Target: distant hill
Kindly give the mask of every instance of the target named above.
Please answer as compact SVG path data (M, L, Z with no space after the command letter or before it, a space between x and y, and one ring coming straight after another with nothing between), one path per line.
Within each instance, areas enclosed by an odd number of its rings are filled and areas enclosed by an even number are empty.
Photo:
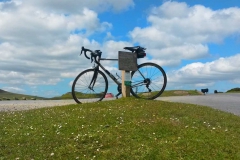
M0 100L30 100L45 99L49 99L47 98L42 97L27 95L14 93L2 90L1 88L0 91Z
M240 88L235 88L228 90L227 93L237 92L240 93Z
M0 90L0 95L1 93L5 93L8 92L1 89Z
M55 100L62 99L72 99L72 93L70 92L68 92L60 96L51 98L49 98Z

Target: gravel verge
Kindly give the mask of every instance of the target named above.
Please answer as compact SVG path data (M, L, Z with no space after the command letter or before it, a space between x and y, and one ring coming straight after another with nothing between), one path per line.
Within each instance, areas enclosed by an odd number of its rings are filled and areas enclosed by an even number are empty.
M50 107L61 106L73 104L78 104L72 99L68 99L66 100L18 100L4 101L0 101L0 112L1 112L20 111L25 110L35 109L42 108ZM115 98L106 98L102 100L104 101L111 100L115 100ZM89 99L88 100L84 102L84 99L83 102L86 103L86 102L88 103L92 101L93 100Z
M77 103L73 100L29 100L25 101L23 100L20 100L16 101L0 101L0 112L18 111L34 109L49 107L60 106L72 104L76 104Z

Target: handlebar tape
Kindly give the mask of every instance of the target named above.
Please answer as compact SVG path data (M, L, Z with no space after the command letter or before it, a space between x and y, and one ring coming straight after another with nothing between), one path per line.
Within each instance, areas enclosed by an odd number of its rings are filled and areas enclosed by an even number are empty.
M86 53L89 52L91 53L91 61L92 63L94 59L96 62L96 56L100 56L98 55L102 53L100 50L96 50L94 53L92 50L84 48L83 46L80 54L81 55L83 51L85 56L87 59L90 59L90 57L88 57Z
M82 48L80 55L81 55L83 51L85 56L87 59L91 59L87 56L86 52L88 51L92 52L90 50L86 49L83 47Z

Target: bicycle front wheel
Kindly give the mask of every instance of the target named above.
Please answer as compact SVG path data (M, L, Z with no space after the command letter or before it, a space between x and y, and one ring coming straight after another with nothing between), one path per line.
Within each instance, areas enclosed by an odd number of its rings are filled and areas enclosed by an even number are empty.
M107 79L105 75L102 71L98 70L99 71L94 71L94 69L87 69L79 74L74 81L72 87L72 94L73 98L76 102L77 103L81 103L92 102L101 101L105 96L107 92L108 88L108 83Z
M132 79L131 89L130 90L131 94L137 98L150 99L154 99L158 97L162 94L165 89L167 82L167 77L165 71L158 65L154 63L144 63L138 66L138 70L131 73Z

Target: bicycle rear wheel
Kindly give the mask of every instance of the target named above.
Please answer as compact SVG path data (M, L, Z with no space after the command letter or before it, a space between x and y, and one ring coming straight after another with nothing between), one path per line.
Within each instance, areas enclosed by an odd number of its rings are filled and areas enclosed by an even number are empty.
M131 94L137 98L150 99L154 99L158 97L162 94L165 89L167 82L167 77L165 71L158 65L154 63L144 63L138 66L138 70L131 73L132 79L131 89L130 90Z
M76 103L81 103L92 102L101 101L105 96L107 92L108 88L108 83L107 79L105 75L102 71L99 70L94 73L94 69L87 69L79 74L75 79L72 86L72 96Z

